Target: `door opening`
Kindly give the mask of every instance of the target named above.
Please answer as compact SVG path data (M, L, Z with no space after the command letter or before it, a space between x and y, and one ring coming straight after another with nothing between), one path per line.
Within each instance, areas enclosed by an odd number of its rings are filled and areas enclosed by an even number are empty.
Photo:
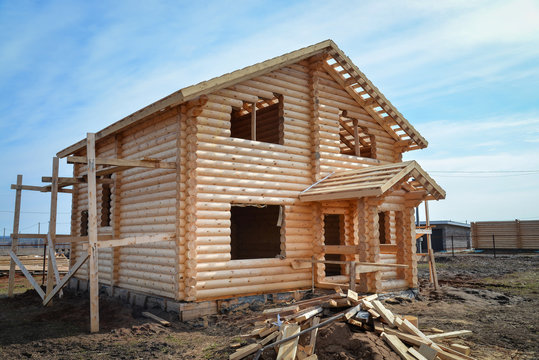
M324 214L324 245L344 245L344 215L340 214ZM343 275L345 274L345 266L337 264L325 264L325 270L326 276ZM346 261L344 255L338 254L325 254L325 260L338 261Z

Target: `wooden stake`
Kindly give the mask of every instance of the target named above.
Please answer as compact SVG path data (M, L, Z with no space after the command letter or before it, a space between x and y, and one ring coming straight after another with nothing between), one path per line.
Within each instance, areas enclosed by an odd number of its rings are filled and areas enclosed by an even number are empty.
M97 228L96 174L95 151L95 133L87 133L87 138L88 184L88 210L89 214L88 225L88 232L89 242L88 253L90 257L89 261L90 293L90 329L92 333L99 331L99 305L98 270Z
M12 237L11 251L16 254L17 252L18 237L17 237L19 230L20 210L21 204L22 182L23 176L19 174L17 177L17 183L15 203L13 228ZM13 298L15 275L15 266L16 264L13 258L11 258L10 263L9 279L8 290L8 296Z
M431 281L434 285L435 290L438 290L439 288L438 280L437 275L435 263L435 259L431 244L431 234L427 234L427 241L429 261L429 266L431 278ZM430 228L428 201L425 201L426 226L427 229Z
M47 238L48 248L52 250L52 257L51 255L51 251L49 250L49 256L47 264L47 277L46 296L48 296L53 290L55 282L55 264L54 260L56 232L57 207L58 187L59 157L54 157L52 166L51 197L50 211L49 230ZM52 305L51 301L48 305Z

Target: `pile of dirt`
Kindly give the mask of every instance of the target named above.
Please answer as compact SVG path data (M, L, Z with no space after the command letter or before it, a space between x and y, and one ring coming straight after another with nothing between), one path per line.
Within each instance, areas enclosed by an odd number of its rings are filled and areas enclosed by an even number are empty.
M376 360L398 360L401 358L390 349L384 341L376 334L369 332L354 332L348 324L344 323L336 323L320 331L317 340L317 349L318 359L323 360L351 360L355 359Z

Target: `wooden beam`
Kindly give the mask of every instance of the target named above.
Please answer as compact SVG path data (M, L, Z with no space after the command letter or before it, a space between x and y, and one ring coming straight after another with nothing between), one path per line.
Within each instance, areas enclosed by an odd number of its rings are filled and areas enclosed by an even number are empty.
M32 275L31 275L23 264L18 258L16 254L11 250L10 249L9 253L12 262L13 261L18 266L39 295L43 299L45 296L45 294L41 288L36 282Z
M12 237L11 252L16 253L17 249L18 240L17 235L19 231L20 213L21 204L22 182L23 176L19 174L17 177L17 185L15 200L14 218L13 225ZM8 286L8 296L13 297L15 277L15 259L12 257L10 261L10 266Z
M35 191L44 192L50 192L50 186L41 186L21 185L11 184L11 189L18 190L18 189L23 190ZM58 192L67 193L72 193L72 189L58 189ZM69 185L64 185L67 186Z
M157 160L136 160L126 159L104 158L95 158L94 161L95 166L100 165L104 165L128 167L158 168L159 169L176 169L176 163ZM86 157L78 156L67 156L67 162L72 164L79 163L85 164L89 161ZM93 175L96 176L97 172Z
M257 111L256 103L252 103L251 106L251 140L256 141L256 109Z
M356 156L360 156L360 139L359 132L358 121L357 119L353 119L353 128L354 134L353 132L354 140L354 148L355 154Z
M52 248L53 252L52 256L49 254L47 265L47 278L46 295L49 295L53 291L55 280L55 269L57 272L55 261L54 251L55 247L56 231L57 207L58 187L59 157L54 157L52 164L52 173L51 192L50 215L49 226L47 240L47 247Z
M67 282L76 272L87 260L89 257L89 255L86 255L78 260L71 268L61 281L56 286L50 294L45 297L43 301L43 305L46 306L52 299L67 283Z
M99 331L99 296L98 273L98 260L97 237L98 237L97 228L96 172L95 143L95 133L87 133L87 158L82 158L87 161L88 177L88 210L89 214L88 225L88 235L89 241L88 254L90 258L89 269L90 291L90 331L93 333ZM116 164L107 164L111 166Z
M138 236L120 239L114 239L102 241L98 241L96 245L97 248L106 248L123 246L140 244L145 243L149 243L165 241L174 240L176 235L175 233L167 233L165 234L152 235L142 236ZM83 250L88 250L88 244L83 244Z

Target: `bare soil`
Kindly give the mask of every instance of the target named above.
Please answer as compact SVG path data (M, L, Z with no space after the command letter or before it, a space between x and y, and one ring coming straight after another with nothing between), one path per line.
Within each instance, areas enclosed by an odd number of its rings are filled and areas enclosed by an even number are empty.
M10 299L5 296L7 276L0 275L0 359L34 358L39 359L226 359L235 349L230 346L235 343L248 344L251 340L238 336L249 330L249 320L259 314L260 304L241 310L185 323L177 322L177 315L152 309L154 313L172 322L171 327L164 327L141 316L141 309L132 308L106 297L100 299L101 332L96 334L89 334L89 305L87 295L66 293L62 299L55 299L51 307L42 307L39 296L32 290L26 290L28 285L23 276L17 278L17 295ZM421 290L419 299L412 301L397 297L388 300L385 305L396 313L419 316L419 327L426 332L433 326L447 331L467 329L473 331L472 335L447 341L468 345L472 350L472 357L480 359L537 359L539 355L539 337L537 333L539 296L538 255L501 255L495 259L490 255L437 256L437 263L441 290L435 292L428 283L428 266L420 263L419 272ZM337 323L320 330L317 339L316 352L320 359L352 359L393 360L398 358L376 334L362 332L344 323ZM272 348L263 354L262 359L271 359L276 356Z

